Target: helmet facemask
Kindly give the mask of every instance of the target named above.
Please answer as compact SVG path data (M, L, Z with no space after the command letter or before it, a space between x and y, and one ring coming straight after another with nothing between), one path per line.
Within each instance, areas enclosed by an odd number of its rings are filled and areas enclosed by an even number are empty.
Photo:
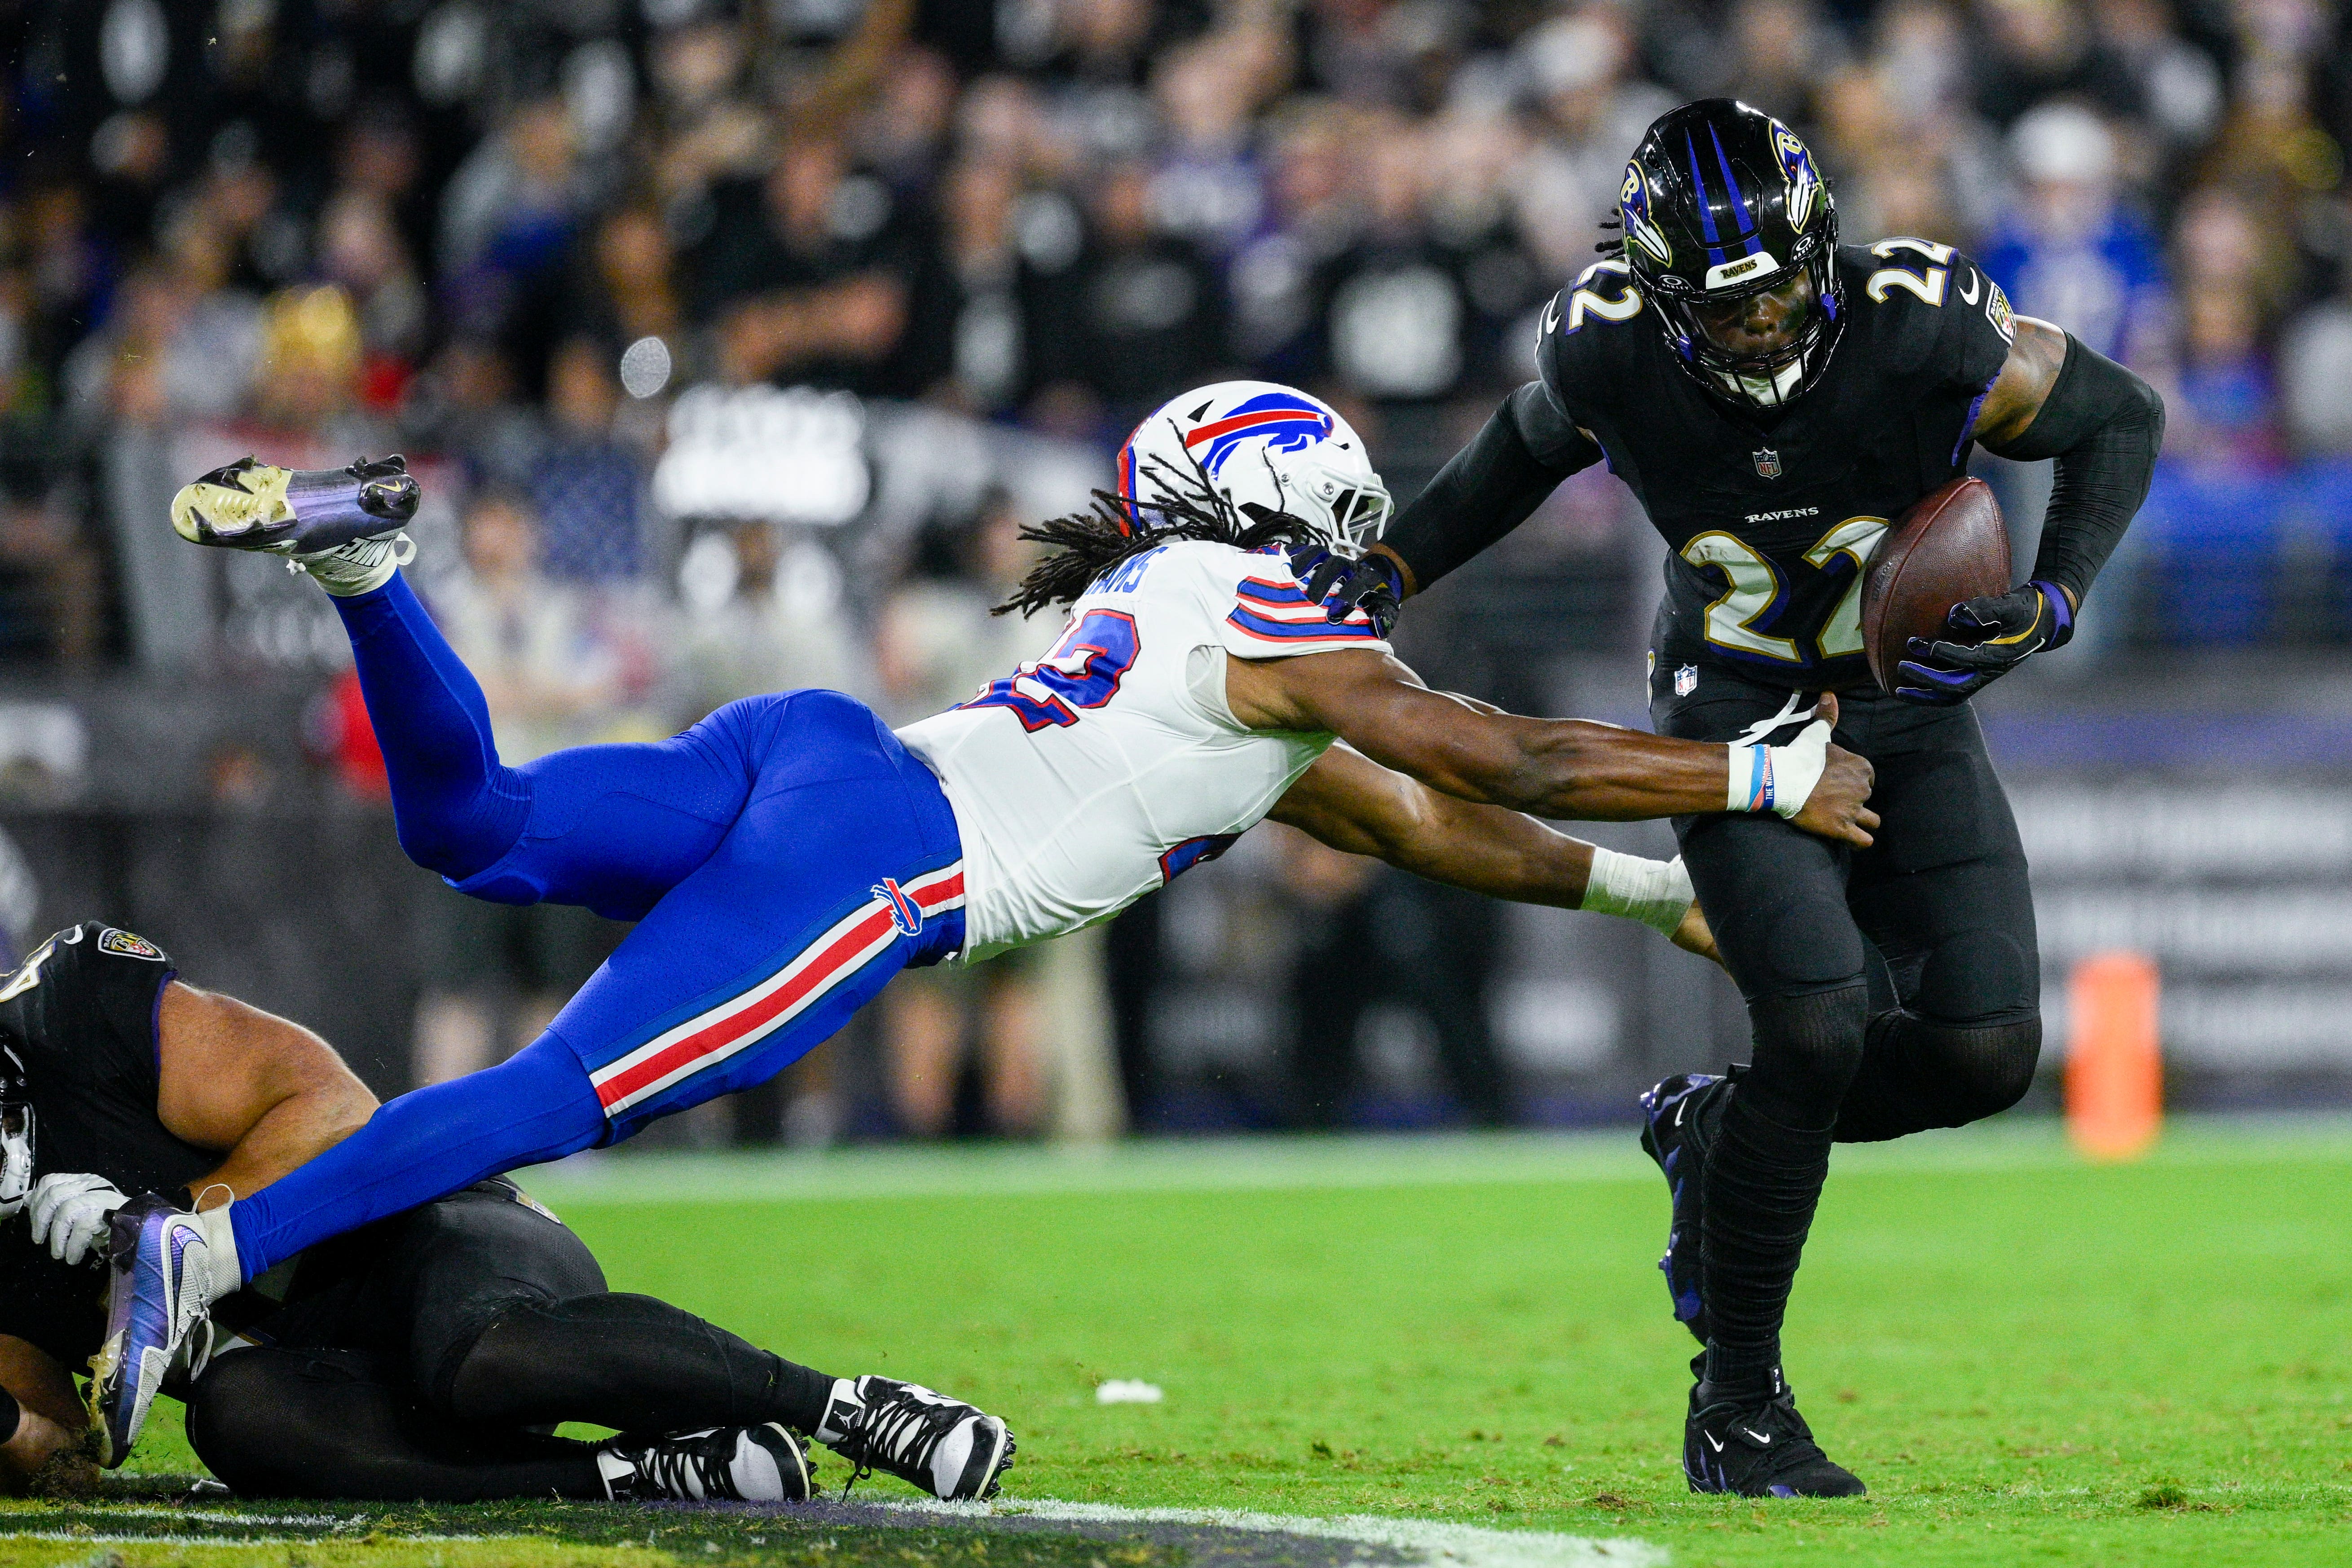
M1833 266L1834 228L1826 242L1816 246L1801 262L1748 288L1703 293L1660 290L1659 321L1679 359L1717 395L1767 410L1782 406L1810 388L1826 367L1843 323L1842 294ZM1743 350L1725 344L1717 336L1739 309L1762 296L1795 288L1801 292L1782 340L1765 347Z
M12 1047L0 1047L0 1220L11 1217L23 1209L32 1189L35 1157L35 1116L21 1060Z
M1381 537L1393 511L1393 501L1377 474L1353 473L1307 454L1288 455L1278 468L1270 451L1258 453L1280 504L1275 508L1253 501L1240 501L1239 509L1262 521L1278 511L1306 523L1325 545L1342 556L1359 556Z

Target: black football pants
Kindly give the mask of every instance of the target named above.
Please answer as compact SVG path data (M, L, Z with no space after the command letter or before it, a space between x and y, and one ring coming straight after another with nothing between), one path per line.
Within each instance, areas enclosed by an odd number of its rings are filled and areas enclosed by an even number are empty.
M2030 1085L2039 1049L2039 963L2026 865L2013 818L1969 708L1924 708L1874 693L1842 693L1837 743L1871 760L1877 773L1871 804L1883 819L1872 848L1857 851L1803 832L1773 815L1721 814L1675 819L1685 860L1729 970L1749 1005L1753 1062L1727 1100L1703 1187L1702 1281L1710 1320L1709 1377L1744 1384L1778 1366L1780 1323L1834 1141L1874 1141L1973 1121L2013 1105ZM1681 683L1663 661L1654 679L1653 719L1658 732L1697 741L1788 741L1796 729L1759 730L1787 706L1790 695L1706 664Z
M514 1198L509 1185L493 1181L336 1239L305 1257L288 1306L254 1327L272 1343L223 1354L189 1392L186 1424L191 1446L221 1479L244 1496L467 1501L528 1497L603 1498L593 1445L544 1435L554 1424L574 1420L647 1435L779 1420L806 1432L820 1419L832 1382L655 1298L609 1292L595 1258L567 1227ZM305 1296L304 1273L331 1281Z

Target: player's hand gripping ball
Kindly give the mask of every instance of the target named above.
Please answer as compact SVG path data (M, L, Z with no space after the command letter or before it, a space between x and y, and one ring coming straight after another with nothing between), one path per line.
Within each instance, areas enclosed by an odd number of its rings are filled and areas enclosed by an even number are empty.
M1359 609L1364 611L1380 637L1387 638L1401 609L1403 587L1401 571L1391 557L1374 552L1352 558L1333 553L1318 543L1294 548L1289 556L1294 574L1303 579L1307 598L1323 605L1328 620L1336 625Z
M1947 617L1947 638L1909 638L1906 650L1910 657L1898 663L1895 696L1920 703L1947 706L1965 700L2038 651L2061 647L2071 638L2074 626L2073 607L2062 587L2037 579L2001 595L1969 599L1952 607Z

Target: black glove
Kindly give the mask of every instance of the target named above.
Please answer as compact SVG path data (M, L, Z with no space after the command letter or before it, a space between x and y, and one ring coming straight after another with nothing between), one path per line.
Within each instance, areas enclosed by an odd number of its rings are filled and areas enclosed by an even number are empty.
M1394 560L1384 554L1369 552L1358 557L1339 556L1319 543L1296 546L1288 554L1294 574L1303 579L1307 598L1324 606L1328 621L1337 624L1359 609L1367 616L1378 636L1387 638L1400 612L1403 590L1402 573Z
M1898 663L1896 697L1928 705L1952 705L1965 700L2038 651L2064 646L2074 630L2073 608L2063 588L2038 579L2002 595L1975 598L1953 606L1946 619L1950 640L1910 638L1906 650L1911 657Z

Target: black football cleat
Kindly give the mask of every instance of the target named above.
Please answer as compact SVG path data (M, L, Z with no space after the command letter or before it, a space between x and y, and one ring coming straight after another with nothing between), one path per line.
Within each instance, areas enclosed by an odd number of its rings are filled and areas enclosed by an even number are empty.
M1640 1138L1643 1150L1656 1162L1668 1182L1672 1205L1668 1245L1659 1265L1669 1287L1674 1314L1704 1345L1709 1333L1700 1285L1701 1188L1708 1134L1702 1121L1730 1080L1709 1074L1675 1074L1639 1096L1645 1123Z
M414 518L422 493L399 454L380 459L360 458L342 469L295 470L260 464L251 456L215 470L182 488L172 502L171 518L175 531L191 542L294 555L313 555L361 540L396 532Z
M919 1385L868 1374L854 1380L839 1379L815 1436L855 1466L848 1487L874 1470L888 1473L944 1500L982 1500L996 1495L1003 1472L1011 1465L1016 1446L1003 1421L968 1405Z
M1826 1457L1796 1408L1793 1394L1774 1369L1769 1395L1731 1396L1702 1380L1691 1392L1684 1444L1684 1469L1691 1491L1757 1498L1841 1498L1866 1496L1866 1488L1856 1477Z
M614 1500L732 1500L800 1502L813 1496L812 1470L801 1440L778 1423L753 1426L713 1428L640 1441L624 1437L610 1440L595 1456L607 1497Z

